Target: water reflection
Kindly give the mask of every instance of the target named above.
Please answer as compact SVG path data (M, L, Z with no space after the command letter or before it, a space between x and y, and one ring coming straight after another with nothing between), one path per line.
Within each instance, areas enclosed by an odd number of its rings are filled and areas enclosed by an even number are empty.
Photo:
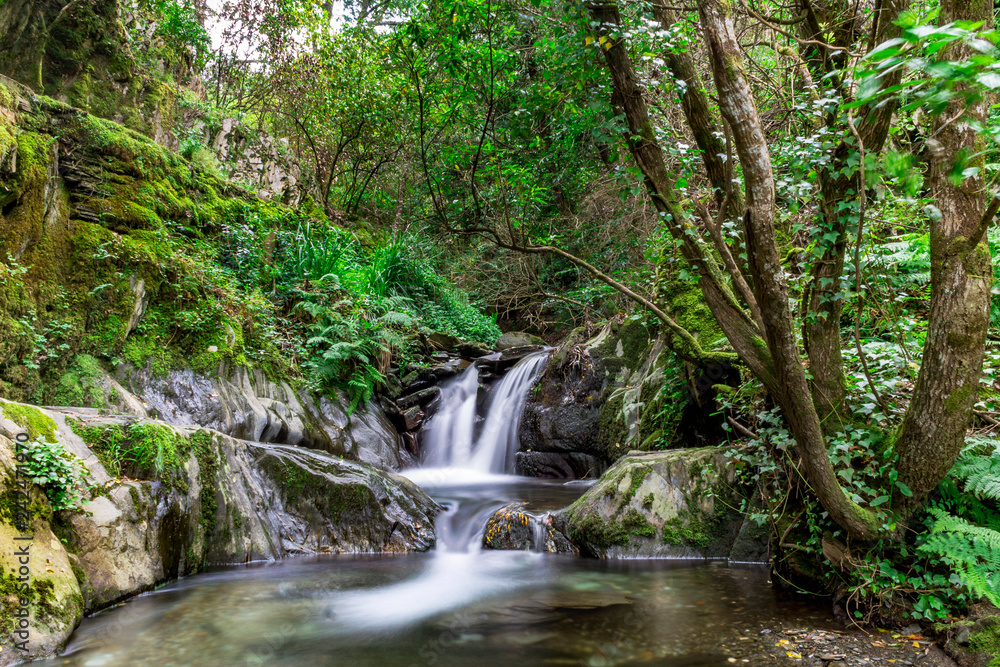
M779 596L769 584L767 569L665 560L598 561L523 552L482 552L467 538L494 508L513 497L527 498L538 510L564 506L582 491L582 487L523 480L485 488L439 487L432 494L451 508L451 540L436 552L403 556L315 557L226 569L191 577L86 620L72 638L66 655L47 664L90 665L274 665L349 665L353 666L470 665L671 665L730 665L723 647L784 618L820 627L828 623L826 614L795 599Z

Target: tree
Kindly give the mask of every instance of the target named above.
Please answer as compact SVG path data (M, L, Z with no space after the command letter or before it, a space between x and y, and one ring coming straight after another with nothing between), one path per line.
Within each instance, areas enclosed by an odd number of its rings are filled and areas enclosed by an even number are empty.
M742 214L751 295L738 288L745 304L740 304L730 289L746 280L725 261L725 274L710 253L697 222L683 206L667 170L624 37L618 6L612 2L587 3L613 84L628 121L627 145L643 174L650 195L692 267L697 268L704 297L737 354L784 410L801 460L799 467L813 493L829 514L852 538L873 539L880 535L887 518L849 498L839 483L826 450L822 418L838 411L842 396L839 308L831 298L811 304L807 311L818 316L806 328L810 335L805 357L797 342L786 277L777 248L775 188L771 154L744 67L741 47L735 35L733 8L727 0L699 0L698 7L722 117L729 127L744 179L745 210ZM942 213L931 218L933 290L928 337L920 378L894 445L905 463L898 466L900 489L894 507L904 514L937 485L959 454L981 371L988 315L988 250L982 238L995 210L985 215L982 170L958 181L952 178L956 156L969 156L976 143L975 124L954 123L959 118L984 121L985 102L956 99L935 123L940 148L931 159L931 177ZM881 148L889 113L884 105L865 108L859 121L853 120L850 105L844 105L850 136L845 136L831 169L821 179L824 195L823 218L833 234L812 277L819 282L808 294L813 299L841 283L848 232L858 237L864 216L864 167L844 170L853 152L856 165L864 165L864 147ZM854 44L853 36L834 33L843 44L827 44L813 38L845 25L849 3L826 3L821 13L809 2L803 2L805 13L815 21L810 39L796 38L807 66L827 68L834 78L844 77L847 44ZM942 23L959 18L990 22L992 8L985 2L959 8L957 1L942 3ZM887 3L872 23L868 51L895 29L890 27L900 6ZM879 85L900 80L898 70L888 70ZM843 218L833 208L845 203L857 212ZM806 359L819 378L810 387L805 368ZM963 58L962 47L957 44L947 56ZM715 242L713 250L723 257L730 251ZM843 93L851 93L849 85L839 84Z

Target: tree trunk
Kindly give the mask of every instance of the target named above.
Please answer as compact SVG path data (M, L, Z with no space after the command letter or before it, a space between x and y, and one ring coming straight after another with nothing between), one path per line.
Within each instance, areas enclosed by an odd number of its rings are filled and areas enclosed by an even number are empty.
M839 484L827 453L819 417L812 400L794 330L794 323L789 305L787 285L776 243L774 182L769 151L750 89L744 74L740 47L735 36L731 8L727 0L699 0L699 11L718 93L721 111L731 127L744 175L747 208L745 222L750 269L754 279L757 301L767 325L765 340L774 363L777 385L768 388L780 404L791 428L801 460L802 471L817 498L833 519L853 537L869 539L878 535L878 526L873 514L850 500Z
M912 508L941 481L960 453L978 391L988 326L992 267L984 230L991 216L985 216L985 160L981 153L967 163L981 170L955 187L947 177L956 159L979 152L983 141L964 119L951 122L962 110L963 101L957 100L935 119L933 135L936 139L929 162L928 186L935 196L940 218L931 220L931 302L928 329L921 367L913 397L898 433L896 448L900 458L899 479L911 489L913 497L898 497L896 507L904 511ZM942 0L940 24L963 20L992 22L992 3L985 0ZM982 100L964 110L967 118L985 123L989 101ZM942 57L952 60L973 56L966 44L957 41Z
M807 297L807 306L803 324L803 337L810 362L811 384L817 411L827 433L838 432L849 419L845 401L845 381L842 356L841 319L846 295L842 280L849 233L857 231L857 210L843 205L857 199L861 184L859 171L850 177L842 175L848 159L859 147L841 142L834 151L830 165L819 173L822 231L833 234L835 238L825 240L826 246L822 255L812 266ZM852 47L855 35L852 25L855 20L847 3L840 0L826 4L807 1L803 2L808 20L803 22L804 37L811 40L823 40L826 34L834 35L834 45L846 50ZM895 104L888 103L868 108L861 113L857 125L866 153L878 154L884 145ZM909 0L886 0L879 12L874 40L876 44L899 35L901 29L893 23ZM887 76L886 87L899 83L902 69ZM843 129L842 119L831 115L827 127ZM813 80L822 80L825 72L821 70L813 73ZM829 65L828 61L821 59L820 66ZM853 224L847 224L853 214Z

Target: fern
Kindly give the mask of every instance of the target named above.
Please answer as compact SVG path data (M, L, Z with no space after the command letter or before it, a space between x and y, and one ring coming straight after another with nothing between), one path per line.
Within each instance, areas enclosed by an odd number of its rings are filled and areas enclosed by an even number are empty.
M1000 606L1000 531L988 527L978 526L938 508L930 508L929 512L935 519L930 534L918 550L926 554L938 556L951 566L961 583L974 595L985 598L995 605Z
M984 597L1000 607L1000 517L996 505L1000 498L1000 445L996 441L973 439L965 448L940 489L942 498L928 512L933 521L929 534L917 550L939 557L951 567L958 581L975 596Z

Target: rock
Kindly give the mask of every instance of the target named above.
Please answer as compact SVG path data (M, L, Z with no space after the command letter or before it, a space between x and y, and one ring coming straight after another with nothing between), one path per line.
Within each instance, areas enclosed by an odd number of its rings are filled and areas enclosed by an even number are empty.
M0 517L0 541L4 546L0 554L0 621L4 628L1 642L0 665L10 664L14 661L34 659L49 655L60 649L82 617L84 610L83 598L67 552L50 528L51 509L44 494L37 487L31 490L30 505L33 509L31 522L21 530L11 523L12 516ZM14 487L15 455L12 440L0 434L0 491L13 497ZM25 593L20 585L26 585L32 601L25 609L29 610L29 635L19 635L17 625L22 608L20 602ZM26 639L27 652L20 652L12 644ZM25 576L27 581L18 581Z
M591 455L577 452L564 453L548 452L517 452L515 456L515 473L522 476L543 478L562 479L585 479L596 478L606 467L602 461Z
M403 450L397 430L380 404L374 400L360 406L348 416L349 399L341 393L336 397L319 397L304 390L295 390L287 383L268 380L260 370L243 367L230 368L223 364L214 374L201 374L188 370L176 370L159 377L150 369L138 369L124 363L117 370L118 380L109 379L108 394L117 396L113 403L122 411L142 417L153 415L176 426L199 427L215 430L238 439L303 446L398 471L413 462Z
M526 502L513 502L499 509L490 516L485 525L483 540L483 547L487 549L502 550L526 550L551 553L571 553L578 554L578 551L560 530L552 514L547 513L541 516L536 516L525 511Z
M434 544L433 519L440 508L412 482L372 466L297 447L244 441L203 429L175 429L163 422L142 422L171 444L161 472L151 472L152 479L126 480L111 477L101 461L69 424L67 415L40 409L38 418L51 426L56 441L86 463L89 501L84 512L61 512L56 524L40 489L35 489L32 555L33 580L43 586L33 610L32 643L38 657L62 646L84 611L95 611L171 579L200 571L204 566L281 558L288 555L334 552L378 553L426 550ZM0 493L12 490L14 465L12 438L25 429L21 425L0 417ZM120 429L129 422L116 417L83 417L77 429L95 444L108 429ZM12 545L14 529L8 514L0 514L0 538ZM10 568L9 554L2 553L0 563ZM0 664L12 654L1 652Z
M419 448L417 434L406 432L401 435L403 443L409 453L414 457L419 457Z
M546 342L538 336L524 332L509 332L502 335L497 341L494 346L497 351L504 351L511 348L526 346L545 346Z
M440 388L436 386L432 386L414 393L405 396L397 400L396 404L402 409L405 410L415 405L427 405L440 395Z
M126 336L134 331L146 310L149 300L145 290L145 284L143 279L132 276L129 282L130 288L133 294L133 305L125 331Z
M466 370L472 364L468 360L457 358L449 358L443 363L432 366L429 370L435 379L438 381L444 380L459 374Z
M952 624L951 629L944 633L946 639L943 651L961 667L994 667L998 656L1000 656L1000 609L986 602L983 602L970 607L967 618Z
M737 485L734 469L721 448L707 447L645 454L621 459L599 479L597 483L563 513L570 539L584 554L597 557L634 556L663 556L697 558L730 557L745 519L740 513L745 491Z
M712 378L698 376L699 402L693 401L685 366L667 347L667 337L637 318L610 321L593 336L584 327L573 331L555 351L535 393L530 397L523 413L520 428L522 448L533 452L580 453L591 455L606 463L614 461L631 449L647 451L687 443L714 442L718 434L718 424L708 424L707 414L715 410L711 386L728 378L724 373ZM709 394L701 397L702 384Z
M490 350L481 344L475 343L462 342L455 348L455 352L464 359L470 360L474 360L490 354Z
M463 342L459 338L443 332L433 332L427 339L428 344L434 349L441 351L451 351L458 347Z
M413 431L420 427L423 422L426 415L419 405L415 405L404 412L403 417L405 421L405 431Z

